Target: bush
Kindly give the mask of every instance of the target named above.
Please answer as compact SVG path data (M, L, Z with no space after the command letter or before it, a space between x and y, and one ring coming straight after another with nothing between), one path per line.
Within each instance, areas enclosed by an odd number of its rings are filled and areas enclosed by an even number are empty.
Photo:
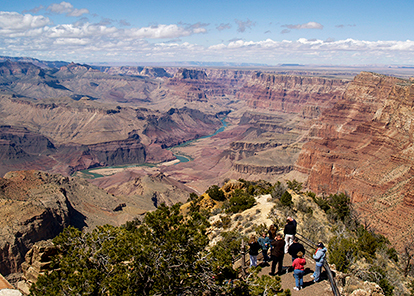
M294 179L293 181L288 180L286 183L287 183L288 188L292 190L296 193L299 194L302 189L302 183L301 183Z
M211 198L214 200L219 201L223 201L225 200L225 196L223 191L216 185L212 185L206 192L209 196Z
M330 195L328 199L329 204L331 208L331 210L333 214L334 220L339 220L343 222L345 221L345 219L349 217L351 212L350 202L350 198L344 193L340 193L338 194Z
M156 294L171 295L200 295L206 291L210 291L214 294L220 294L219 288L211 280L216 276L212 262L216 262L217 258L207 257L206 248L209 241L205 231L209 225L208 221L198 213L185 218L180 213L180 205L176 204L170 208L162 204L156 211L146 213L143 223L130 229L126 227L117 227L106 225L98 227L89 233L82 232L72 227L66 228L54 241L60 252L59 256L55 257L52 264L53 271L39 277L38 281L30 289L31 295L152 295Z
M232 196L228 202L224 205L224 207L227 213L238 213L250 208L255 204L255 198L246 192L241 189L236 189L232 194Z
M357 248L355 243L352 238L343 238L335 236L330 239L328 248L329 252L329 263L335 264L337 270L341 272L347 272L350 265L352 261L356 258L357 254Z
M313 210L312 209L305 200L301 199L300 199L296 206L297 210L304 213L309 214L313 214Z
M195 200L198 200L198 195L196 193L192 192L191 192L187 201L187 202Z
M283 194L286 190L285 186L279 181L277 181L274 186L271 192L271 194L272 198L276 199L280 199L281 198Z
M290 193L287 191L285 191L282 195L280 199L281 204L284 206L290 207L293 203L292 201L292 197Z

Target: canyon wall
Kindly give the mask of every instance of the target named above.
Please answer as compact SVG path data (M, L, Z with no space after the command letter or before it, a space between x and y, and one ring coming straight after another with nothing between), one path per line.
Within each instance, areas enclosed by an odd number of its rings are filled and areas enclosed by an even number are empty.
M248 106L255 108L262 108L274 111L280 111L288 113L298 113L303 112L302 109L306 106L312 110L309 106L316 108L325 108L330 106L341 97L349 81L337 79L330 79L318 77L304 77L289 75L279 75L257 72L252 75L252 79L247 82L240 90L237 94L237 98L243 100L247 101Z
M413 141L414 99L414 87L412 81L389 77L373 73L363 72L354 79L341 99L331 109L327 109L310 131L311 141L304 145L296 165L296 170L309 174L307 187L320 195L346 191L350 196L354 207L365 220L400 246L406 239L414 234L410 217L414 212L412 192L414 181L413 177L414 153Z

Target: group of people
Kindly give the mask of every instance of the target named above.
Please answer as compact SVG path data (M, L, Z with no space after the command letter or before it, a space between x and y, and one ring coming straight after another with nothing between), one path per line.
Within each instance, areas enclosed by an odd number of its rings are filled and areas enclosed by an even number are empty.
M288 253L292 258L292 267L296 285L293 289L297 291L303 288L303 278L305 271L306 259L304 258L305 252L304 246L299 243L299 239L295 236L296 232L297 222L291 217L287 217L286 224L284 228L284 236L280 233L277 232L277 228L273 225L271 225L267 233L263 232L261 237L257 238L253 235L251 236L249 242L250 267L257 267L257 257L260 251L262 252L264 263L272 261L271 270L270 275L276 275L276 266L278 267L277 274L281 275L283 271L283 263L284 255ZM319 242L316 252L312 256L316 263L314 272L311 276L314 282L318 282L320 279L321 270L325 259L327 250L323 243ZM270 258L268 254L270 249Z

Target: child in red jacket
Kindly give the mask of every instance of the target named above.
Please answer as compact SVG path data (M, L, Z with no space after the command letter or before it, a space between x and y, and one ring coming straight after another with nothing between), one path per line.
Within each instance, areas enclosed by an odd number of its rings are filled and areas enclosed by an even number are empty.
M293 289L297 291L298 291L303 288L303 284L304 266L306 265L306 261L303 257L304 255L301 251L297 253L297 258L293 261L292 265L294 269L293 275L295 279L296 285Z

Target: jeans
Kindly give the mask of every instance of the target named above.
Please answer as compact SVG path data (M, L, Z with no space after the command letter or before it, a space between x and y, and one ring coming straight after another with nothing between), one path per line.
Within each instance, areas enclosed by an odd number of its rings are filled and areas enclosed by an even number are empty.
M304 271L299 269L295 269L293 273L293 275L295 279L296 286L297 288L301 288L303 285L303 279Z
M270 261L270 259L267 253L268 253L268 250L262 250L263 258L263 260L267 262L268 261Z
M257 265L257 255L250 255L250 267L256 267Z
M318 263L317 261L315 268L314 275L313 273L314 279L315 282L319 281L322 267L323 265L323 263Z

